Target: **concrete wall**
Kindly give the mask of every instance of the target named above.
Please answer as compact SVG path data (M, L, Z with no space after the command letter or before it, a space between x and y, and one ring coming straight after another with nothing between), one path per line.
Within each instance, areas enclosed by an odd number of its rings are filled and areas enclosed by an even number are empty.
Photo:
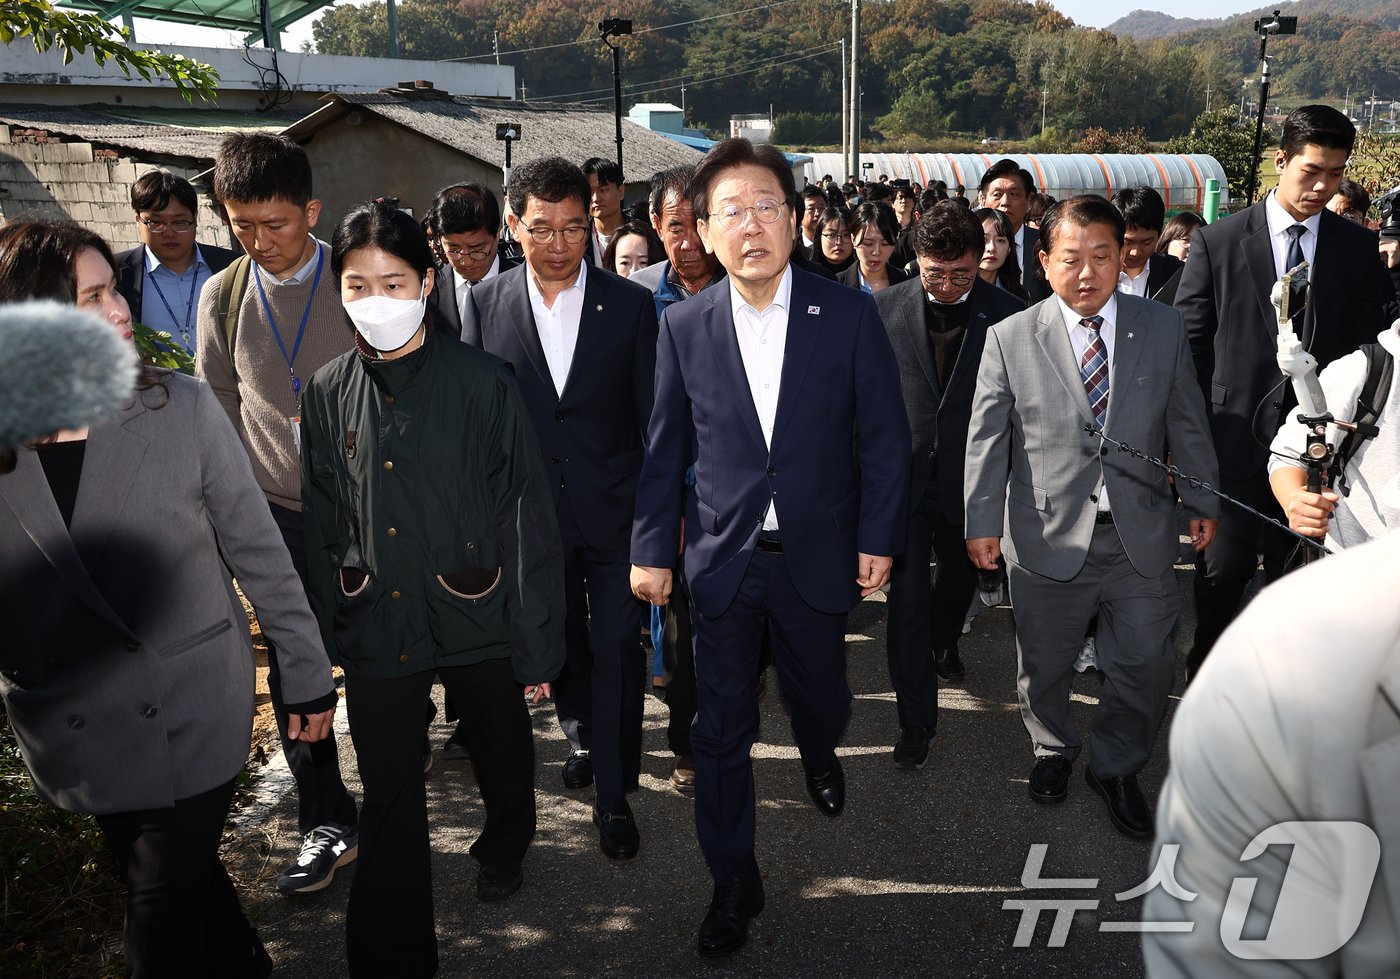
M40 131L0 125L0 219L10 220L25 214L68 217L105 237L115 252L139 244L130 203L130 187L139 176L157 165L119 156L112 150L96 150L88 143L63 141ZM199 240L227 246L232 238L211 209L208 199L200 197ZM191 179L197 171L166 167L176 174Z
M278 52L277 65L293 96L290 110L306 113L315 109L321 96L329 92L372 93L408 80L430 80L437 89L460 95L512 98L515 82L514 68L509 65L452 63L321 55ZM66 105L103 103L149 106L187 106L170 81L158 77L148 81L135 74L128 78L113 62L101 67L81 54L66 66L57 48L39 54L28 38L20 38L8 45L0 45L0 101L33 104ZM258 70L244 60L245 52L260 68L271 69L273 52L264 48L232 49L168 46L149 46L169 54L178 54L212 65L221 74L217 105L195 99L189 108L217 108L250 111L267 104Z

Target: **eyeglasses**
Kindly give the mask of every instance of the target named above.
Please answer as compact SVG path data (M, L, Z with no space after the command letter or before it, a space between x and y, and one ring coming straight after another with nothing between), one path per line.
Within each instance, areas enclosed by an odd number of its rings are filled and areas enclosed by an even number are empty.
M473 261L483 261L491 252L491 244L469 248L464 248L460 246L448 244L449 245L441 245L443 253L450 258L459 259L465 256ZM567 234L564 240L568 241Z
M195 222L187 220L177 220L169 222L145 218L137 218L138 222L146 227L151 232L157 234L163 233L168 229L178 234L185 234L191 232L195 226Z
M945 284L950 284L956 287L965 287L971 284L975 278L975 273L969 272L959 272L951 273L931 272L920 270L920 279L924 284L935 287Z
M852 239L852 235L847 232L822 232L820 236L833 242L848 241Z
M768 225L778 222L785 202L773 200L761 200L748 207L736 204L725 205L712 213L711 218L723 228L732 230L743 225L750 213L760 224Z
M529 227L523 228L535 243L541 245L549 245L558 234L567 244L576 245L584 241L588 233L588 228L580 226L571 226L563 229L556 229L545 227Z

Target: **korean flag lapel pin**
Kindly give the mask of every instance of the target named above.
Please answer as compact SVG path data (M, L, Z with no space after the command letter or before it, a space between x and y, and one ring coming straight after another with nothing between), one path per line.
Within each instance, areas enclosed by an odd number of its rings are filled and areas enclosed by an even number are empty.
M819 315L821 307L818 305L809 305L807 308L807 315Z

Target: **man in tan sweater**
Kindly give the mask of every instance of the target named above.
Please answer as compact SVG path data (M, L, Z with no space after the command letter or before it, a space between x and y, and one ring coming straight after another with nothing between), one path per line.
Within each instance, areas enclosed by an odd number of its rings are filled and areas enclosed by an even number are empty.
M287 138L260 133L231 135L221 145L214 172L214 192L225 208L234 234L247 254L207 281L201 296L198 320L197 373L208 381L237 430L292 560L305 584L306 566L302 527L299 437L301 392L312 373L353 346L353 332L344 313L335 276L330 271L330 248L311 235L320 213L320 202L312 198L312 173L304 150ZM276 883L282 893L306 893L329 886L336 868L355 859L358 843L356 804L342 782L334 738L313 744L289 742L276 648L268 644L269 685L287 762L298 784L301 850ZM220 317L220 296L226 276L232 285L242 282L241 295L227 298L237 322L226 326Z

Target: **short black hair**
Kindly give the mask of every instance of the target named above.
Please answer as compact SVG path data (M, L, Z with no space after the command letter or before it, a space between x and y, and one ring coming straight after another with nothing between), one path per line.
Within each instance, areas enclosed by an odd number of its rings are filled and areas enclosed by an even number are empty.
M421 227L407 212L399 209L396 202L382 199L357 205L341 220L332 237L331 268L337 278L341 275L346 256L361 248L377 248L401 260L417 271L421 280L436 264L434 254Z
M709 220L709 195L713 185L724 171L743 165L758 166L771 172L777 180L784 199L793 215L797 213L798 196L792 171L782 153L774 147L764 144L756 146L747 139L736 137L719 142L707 153L696 168L692 181L690 195L697 219Z
M872 231L879 234L886 242L892 245L896 242L899 232L898 218L891 206L883 201L869 202L860 205L851 216L848 222L854 240L857 235L862 237Z
M1165 221L1165 204L1160 194L1150 186L1123 189L1113 195L1111 203L1122 215L1127 227L1153 231L1160 235Z
M1371 198L1363 186L1345 177L1340 183L1336 193L1346 200L1351 210L1363 216L1370 210Z
M164 170L155 169L142 174L131 187L130 197L133 210L137 212L160 212L168 207L172 198L197 217L198 211L198 200L196 191L188 180Z
M921 213L931 210L939 201L947 199L945 195L941 194L936 187L931 186L922 191L919 196L918 203L918 209Z
M1048 194L1037 192L1029 195L1027 210L1024 221L1033 222L1038 225L1047 210L1056 203L1056 198Z
M1082 228L1098 223L1107 224L1113 229L1115 240L1121 248L1124 239L1125 222L1121 213L1106 199L1099 195L1085 194L1069 198L1052 206L1043 217L1039 231L1040 250L1048 255L1052 252L1055 239L1066 222Z
M285 136L255 132L230 134L220 144L215 163L213 183L214 195L220 202L261 203L272 201L286 201L303 207L313 198L312 172L309 160L303 148Z
M449 185L438 191L423 219L422 229L430 238L444 235L485 231L497 236L501 227L501 210L494 193L483 185L471 181Z
M694 174L695 167L690 165L681 165L657 172L652 177L649 201L650 213L658 218L661 216L667 197L673 194L682 202L689 202L690 184Z
M941 261L955 261L970 253L979 257L985 246L985 238L981 223L968 208L961 207L950 201L940 201L922 215L914 231L914 250L917 257L929 257Z
M978 187L979 194L984 194L992 182L998 179L1006 178L1019 179L1023 185L1025 193L1028 197L1035 192L1034 180L1031 174L1010 158L1003 158L991 166L981 177Z
M1356 135L1355 125L1342 113L1331 106L1315 104L1300 107L1289 113L1283 124L1280 146L1286 158L1290 158L1303 150L1306 145L1315 145L1328 149L1340 149L1350 154L1354 147Z
M622 169L616 161L593 157L585 161L581 168L585 177L593 175L600 184L606 183L616 185L620 187L624 185L624 174Z
M530 197L549 203L556 203L569 199L578 200L586 215L590 207L592 191L582 169L559 155L534 159L514 169L510 185L509 202L510 209L518 218L524 215Z
M865 200L870 202L891 201L895 196L895 190L887 184L883 183L876 183L872 184L868 184L865 196Z

